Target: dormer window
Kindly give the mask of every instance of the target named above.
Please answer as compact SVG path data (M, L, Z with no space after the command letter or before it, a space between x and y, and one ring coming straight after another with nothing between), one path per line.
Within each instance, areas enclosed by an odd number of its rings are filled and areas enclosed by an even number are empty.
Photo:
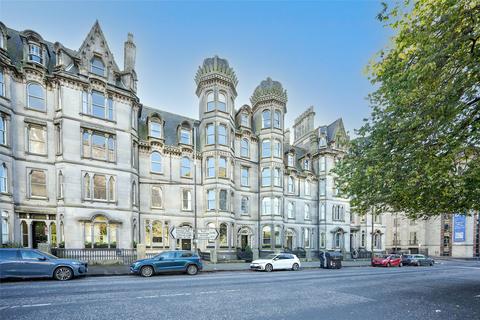
M29 44L29 53L28 57L29 61L32 61L41 64L43 64L43 56L41 47L39 45L35 44L31 43L33 44Z
M290 167L294 167L294 156L291 154L289 154L288 157L288 166Z
M322 136L322 137L319 138L319 146L323 147L326 146L326 138Z
M310 163L309 159L305 159L304 162L304 170L310 170Z
M244 112L242 113L241 114L240 122L241 126L248 127L249 127L249 123L248 114Z
M95 74L103 77L105 74L105 67L103 61L98 57L93 57L91 61L91 69L90 71Z
M150 136L156 138L162 138L162 126L159 120L155 119L150 121Z
M191 133L190 129L186 128L182 128L180 131L180 143L185 144L191 144Z

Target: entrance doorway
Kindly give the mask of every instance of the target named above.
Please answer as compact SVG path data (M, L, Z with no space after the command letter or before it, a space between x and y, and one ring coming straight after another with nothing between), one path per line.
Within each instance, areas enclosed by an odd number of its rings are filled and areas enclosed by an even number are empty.
M287 235L286 242L286 248L290 250L293 250L293 235L289 234L291 235Z
M184 250L191 250L191 239L181 239L181 249Z
M33 248L37 248L39 243L47 243L48 239L47 230L45 222L39 221L36 221L32 222L32 235L33 233L32 242L32 246Z
M245 249L248 245L248 235L241 235L241 249L244 250L245 250Z

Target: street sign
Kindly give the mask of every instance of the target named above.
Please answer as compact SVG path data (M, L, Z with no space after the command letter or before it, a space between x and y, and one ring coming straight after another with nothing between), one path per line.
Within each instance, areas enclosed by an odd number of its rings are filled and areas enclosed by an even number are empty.
M193 229L190 227L173 227L171 230L171 234L173 238L178 239L193 239Z
M456 213L453 217L453 226L454 232L453 230L454 236L454 242L465 242L466 238L465 236L466 226L466 219L465 215L457 214Z
M210 228L206 228L204 229L197 229L197 236L198 240L210 240L212 241L217 239L219 234L217 230L215 229Z

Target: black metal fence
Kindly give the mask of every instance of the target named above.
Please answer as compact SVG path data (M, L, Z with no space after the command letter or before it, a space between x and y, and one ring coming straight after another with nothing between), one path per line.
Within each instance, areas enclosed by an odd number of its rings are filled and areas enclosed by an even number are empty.
M103 263L108 262L124 264L130 264L137 259L137 253L136 249L127 249L101 248L90 249L92 248L76 249L52 248L52 254L60 258L76 259L79 260L86 261L90 263Z

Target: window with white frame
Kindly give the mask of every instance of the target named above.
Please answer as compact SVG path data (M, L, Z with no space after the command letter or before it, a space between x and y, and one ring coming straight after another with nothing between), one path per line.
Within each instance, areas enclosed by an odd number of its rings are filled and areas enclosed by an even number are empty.
M8 120L7 122L7 117L5 114L1 113L0 120L0 144L5 146L9 144L7 142L8 140L8 130L7 126Z
M277 167L275 167L273 171L274 186L281 186L281 169Z
M2 215L6 214L7 216L7 213L5 211L0 215L1 219L2 227L1 244L7 244L9 241L9 227L8 218L5 216ZM1 38L1 33L0 36Z
M138 111L136 109L132 109L131 112L131 125L132 129L137 130L138 124Z
M215 108L215 102L214 93L211 91L207 93L207 112L209 111L213 111Z
M249 201L248 197L244 196L241 199L241 213L244 214L248 214L249 210Z
M308 159L304 159L304 170L308 170L306 171L310 170L310 160Z
M132 184L132 195L131 193L132 204L133 206L137 206L138 202L137 189L137 184L135 180Z
M274 142L274 157L281 158L282 154L282 148L280 140L275 139Z
M43 51L40 45L32 43L29 44L29 49L28 60L31 61L41 64L43 64Z
M213 189L211 189L207 191L207 210L215 210L216 208L216 191Z
M287 209L287 217L290 219L294 219L295 217L294 207L294 203L292 202L288 202Z
M323 231L320 235L320 247L323 248L326 246L326 235Z
M0 96L5 96L5 81L4 74L3 70L0 70ZM0 38L2 38L1 34L0 33Z
M319 146L322 147L326 146L327 142L326 144L326 138L323 136L322 135L319 139Z
M222 189L222 190L219 191L219 210L227 210L227 191Z
M341 248L343 245L343 235L342 231L336 231L338 232L334 233L334 247L337 248Z
M262 129L269 128L271 128L271 111L269 110L264 110L262 113Z
M206 144L215 144L215 128L213 124L207 124L206 129Z
M227 140L227 129L225 125L219 125L218 128L218 143L222 145L228 145Z
M226 178L227 176L227 161L226 157L220 157L218 161L218 168L219 166L218 176L222 178Z
M290 167L294 167L294 156L292 154L288 154L288 166Z
M242 166L241 169L241 185L244 186L249 186L249 168L247 167Z
M37 110L44 111L46 110L45 95L45 90L40 84L31 82L27 86L27 94L28 98L27 105L28 108Z
M191 210L192 208L192 194L191 190L187 189L184 189L182 192L182 210L187 211Z
M304 184L305 195L310 196L311 192L310 187L311 186L310 181L306 180L305 179Z
M248 139L242 139L241 142L241 156L244 157L249 157L249 143Z
M104 93L92 89L91 94L91 109L89 109L89 114L95 117L103 119L112 120L114 119L113 102L112 98L106 98Z
M262 186L271 186L271 169L267 167L262 169Z
M9 192L8 191L8 171L7 167L5 163L1 163L3 164L0 167L0 192L5 193Z
M320 172L324 172L326 169L326 158L325 156L321 156L320 158L319 156L319 170Z
M265 139L263 140L262 141L262 158L272 157L271 156L271 140L269 139Z
M320 205L320 220L325 220L326 218L326 204L323 202L321 202Z
M270 215L271 213L271 198L269 197L266 197L262 198L262 214L265 215Z
M163 171L163 166L162 155L157 151L155 151L151 153L151 171L157 173L162 173Z
M37 169L31 169L29 175L30 193L30 197L41 198L47 198L47 175L45 170Z
M304 207L304 218L305 220L309 220L311 219L310 212L310 206L307 204L305 204Z
M320 179L319 184L319 195L321 196L325 196L326 194L326 180L324 179Z
M211 157L207 157L206 161L207 169L207 177L215 177L215 158Z
M191 177L191 162L190 158L186 157L182 157L181 162L181 176L184 177Z
M28 144L28 152L38 154L47 154L47 135L46 126L42 125L32 124L27 124Z
M279 110L275 110L274 115L274 128L281 129L281 112Z
M180 143L185 144L191 144L191 130L188 128L182 128L180 131Z
M105 77L105 66L101 58L96 56L91 59L90 63L91 69L90 67L90 72L103 77L104 75Z
M249 127L249 117L248 113L244 112L242 112L240 116L240 122L241 126L248 127Z
M375 249L380 250L382 249L382 235L381 233L377 231L374 235L374 245Z
M280 215L280 198L278 197L274 197L273 200L273 214L276 215Z
M270 248L271 246L271 227L269 226L264 226L262 229L262 247L265 248Z
M220 92L219 94L218 92L218 101L217 106L218 110L225 112L227 111L226 104L226 95L224 93Z
M108 175L89 173L84 173L84 186L83 184L84 191L84 200L92 200L109 201L113 202L116 198L116 182L114 177Z
M82 154L83 158L90 158L92 159L110 162L116 162L116 143L115 136L112 134L89 130L90 129L82 129Z
M288 189L287 189L289 193L294 193L294 178L290 176L288 178Z
M304 230L304 248L310 248L310 244L311 240L310 239L311 237L310 230L306 228Z
M149 121L150 126L149 124L150 131L149 134L150 136L155 138L159 138L159 139L163 137L162 132L162 125L159 119L155 118L154 118Z
M162 208L163 206L163 195L162 188L158 186L152 186L151 189L151 207L158 208Z
M63 199L64 195L64 179L63 172L60 170L58 174L57 187L57 198L59 199Z

